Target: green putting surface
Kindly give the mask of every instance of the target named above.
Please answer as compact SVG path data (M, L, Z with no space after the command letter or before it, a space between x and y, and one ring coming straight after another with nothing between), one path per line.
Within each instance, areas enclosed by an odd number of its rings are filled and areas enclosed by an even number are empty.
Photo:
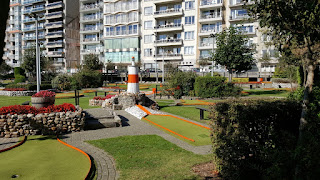
M85 179L86 176L90 168L90 163L87 157L78 151L64 145L59 142L54 138L43 136L28 136L27 141L22 145L18 147L8 151L0 153L0 179L10 179L14 175L18 175L18 179L30 180L37 179L46 180L63 179L74 180Z
M156 127L178 138L187 142L192 145L198 146L203 145L211 145L210 132L209 130L187 122L171 117L165 116L151 115L150 115L145 118L155 123L171 130L181 135L191 139L195 140L195 142L185 139L166 130L157 126ZM143 120L147 122L149 121Z

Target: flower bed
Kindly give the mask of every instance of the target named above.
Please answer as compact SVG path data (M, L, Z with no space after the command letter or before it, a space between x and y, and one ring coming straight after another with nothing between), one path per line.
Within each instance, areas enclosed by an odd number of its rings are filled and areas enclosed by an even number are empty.
M15 91L9 90L11 91L3 90L1 91L0 92L0 96L8 96L12 97L17 96L31 96L35 94L37 92L35 91Z
M79 131L83 128L85 115L82 111L82 109L76 109L74 105L65 103L65 104L55 106L51 106L44 108L37 109L31 106L23 106L17 105L6 107L0 108L0 137L4 137L8 138L13 137L18 137L23 135L36 134L40 132L43 134L51 134L71 132L75 131Z
M34 107L38 108L47 107L53 105L55 102L55 95L57 95L53 92L45 90L46 91L41 91L35 94L31 97L31 102Z
M26 89L24 88L5 88L4 91L26 91Z
M102 103L107 99L109 99L115 96L116 95L110 95L108 94L107 96L103 97L97 96L90 100L89 101L89 106L102 106Z

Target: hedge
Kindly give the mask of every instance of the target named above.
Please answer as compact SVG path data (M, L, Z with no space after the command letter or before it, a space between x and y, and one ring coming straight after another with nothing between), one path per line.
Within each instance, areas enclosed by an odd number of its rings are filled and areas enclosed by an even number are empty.
M226 78L224 77L218 76L215 76L211 77L197 77L195 81L194 89L195 89L196 96L203 98L220 97L236 96L240 95L242 89L233 85L234 84L229 83L225 83Z
M294 152L298 136L299 119L301 112L301 106L296 101L282 100L243 100L241 101L228 101L215 104L211 106L211 115L212 121L211 125L213 148L214 161L217 169L224 179L293 179L295 167L294 156Z
M35 84L9 84L4 87L6 88L10 88L8 89L15 88L22 88L27 90L32 91L37 89L37 85ZM50 84L41 84L40 87L41 90L52 89L52 85Z

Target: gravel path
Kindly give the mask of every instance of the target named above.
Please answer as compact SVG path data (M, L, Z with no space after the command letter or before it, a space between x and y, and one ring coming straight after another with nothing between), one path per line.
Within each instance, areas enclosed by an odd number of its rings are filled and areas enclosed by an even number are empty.
M2 150L10 147L13 146L19 142L19 138L0 138L0 150Z

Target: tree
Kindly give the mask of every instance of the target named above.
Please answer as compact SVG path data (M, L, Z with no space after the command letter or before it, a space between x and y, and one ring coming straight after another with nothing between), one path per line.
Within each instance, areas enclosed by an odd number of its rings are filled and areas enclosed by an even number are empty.
M248 5L247 8L251 16L259 21L261 27L269 29L271 34L273 37L273 42L281 52L299 57L299 62L305 70L304 73L305 80L304 81L304 92L302 104L302 111L300 120L298 144L301 148L305 148L309 143L313 144L316 142L312 142L310 137L315 137L314 133L309 132L316 127L319 122L314 123L315 120L319 121L319 119L316 115L315 107L319 108L316 104L311 102L316 100L316 94L313 93L313 87L315 83L315 70L319 64L320 48L320 22L318 19L320 16L320 0L261 0L252 5ZM299 178L303 178L301 174L303 171L298 165L296 173ZM305 134L309 134L308 139ZM308 157L311 154L309 150ZM309 126L311 122L313 126ZM311 96L315 99L310 99ZM313 162L312 160L307 163ZM310 168L315 168L314 166Z
M12 69L13 68L8 65L3 61L4 62L0 63L0 74L8 74Z
M92 54L88 54L90 55L85 55L83 64L83 68L89 70L102 70L103 66L103 64L99 59L98 55Z
M21 66L25 71L30 81L35 81L36 73L36 50L35 46L30 49L25 50L24 53L23 58L23 62ZM45 60L41 52L42 52L40 48L40 66L41 72L45 66Z
M239 72L250 70L252 67L254 59L253 58L253 52L252 47L247 46L248 38L244 35L238 29L234 27L230 27L229 29L225 29L220 33L217 34L216 37L217 48L215 52L212 56L212 60L221 65L225 66L229 73L241 73ZM231 82L231 78L229 75L229 82Z

